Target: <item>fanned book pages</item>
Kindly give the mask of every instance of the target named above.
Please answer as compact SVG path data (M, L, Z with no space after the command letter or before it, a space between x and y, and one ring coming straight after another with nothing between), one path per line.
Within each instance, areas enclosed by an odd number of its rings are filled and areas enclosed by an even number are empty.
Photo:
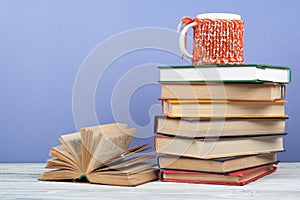
M62 144L54 147L50 150L50 155L52 158L47 161L46 168L53 169L55 170L45 172L39 180L56 181L64 181L87 182L101 184L125 186L135 186L152 181L157 180L157 170L154 163L147 161L154 158L154 155L138 154L151 148L146 144L145 144L128 149L128 148L137 129L133 128L128 129L126 124L114 123L116 124L110 124L84 128L79 132L63 135L59 139Z

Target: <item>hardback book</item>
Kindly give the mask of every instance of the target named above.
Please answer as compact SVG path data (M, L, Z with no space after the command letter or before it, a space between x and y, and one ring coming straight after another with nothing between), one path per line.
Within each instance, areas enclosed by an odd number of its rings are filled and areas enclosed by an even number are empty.
M273 152L284 151L283 144L283 138L284 134L278 135L245 137L211 138L197 139L185 138L162 136L155 136L154 143L155 149L158 154L163 154L179 156L191 157L204 159L208 159L237 156L248 155Z
M45 172L39 180L56 181L66 181L85 182L101 184L125 186L134 186L155 180L157 179L157 171L154 164L146 161L153 158L156 156L139 153L149 149L145 144L128 149L133 136L137 132L135 128L128 129L126 124L114 123L116 124L110 124L84 128L79 132L63 135L59 139L62 144L54 147L50 151L50 155L52 158L47 161L46 168L53 169L55 170Z
M158 162L160 169L167 169L178 170L193 171L206 172L210 173L227 174L233 172L265 165L270 164L274 164L278 162L276 157L276 153L264 153L266 154L261 154L242 156L231 157L206 160L204 159L190 158L186 157L168 156L166 155L158 157Z
M161 99L214 99L240 100L263 101L272 101L285 98L285 85L281 84L273 83L254 83L250 84L244 83L227 83L205 82L159 82L162 86L161 93Z
M172 182L195 183L210 184L229 185L233 185L240 186L245 185L256 180L272 173L278 168L272 164L267 165L249 169L234 172L227 174L215 174L211 173L197 172L178 170L160 170L160 177L161 181L168 182Z
M248 118L271 117L287 117L284 112L284 107L285 101L281 100L271 101L267 102L261 101L242 101L220 100L162 100L162 111L163 115L170 117L205 117L209 118L222 117L239 118L244 117Z
M210 65L188 66L162 66L158 67L160 71L160 81L171 81L175 82L180 81L197 82L201 81L210 82L247 82L251 83L272 82L280 83L285 84L290 83L291 79L291 72L289 67L285 66L278 66L258 64L253 64L233 65Z
M209 137L216 137L239 136L264 135L277 134L281 134L285 132L285 117L281 118L171 118L164 116L156 116L155 119L154 133L159 134L182 137L198 138Z

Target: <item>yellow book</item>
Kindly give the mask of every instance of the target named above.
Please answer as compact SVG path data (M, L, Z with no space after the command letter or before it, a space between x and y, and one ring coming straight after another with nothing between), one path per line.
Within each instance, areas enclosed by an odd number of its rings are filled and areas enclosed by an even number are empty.
M155 136L154 142L155 150L158 154L162 154L188 157L206 159L210 159L227 157L247 155L253 155L257 154L273 152L284 151L283 142L283 138L284 134L279 135L260 136L254 137L237 137L223 138L195 139L174 137L160 136Z
M269 101L249 101L227 100L176 100L168 99L166 100L162 100L162 111L165 116L172 117L206 117L213 118L217 117L236 118L256 118L275 117L273 118L282 117L288 117L284 112L284 104L287 102L283 100Z
M226 83L204 82L160 82L162 87L161 94L161 99L217 99L240 100L267 101L272 101L285 98L285 85L276 83Z

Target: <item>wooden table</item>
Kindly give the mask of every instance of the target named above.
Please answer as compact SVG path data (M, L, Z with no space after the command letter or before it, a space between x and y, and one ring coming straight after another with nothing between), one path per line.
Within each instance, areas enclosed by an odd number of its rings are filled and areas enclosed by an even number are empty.
M0 164L0 199L90 199L151 199L204 199L270 199L274 200L291 199L295 200L300 198L300 163L280 163L277 172L245 186L226 186L216 185L194 184L174 183L154 182L135 187L123 187L87 184L56 182L47 182L37 181L37 179L45 171L43 163L35 164L20 163L16 164Z

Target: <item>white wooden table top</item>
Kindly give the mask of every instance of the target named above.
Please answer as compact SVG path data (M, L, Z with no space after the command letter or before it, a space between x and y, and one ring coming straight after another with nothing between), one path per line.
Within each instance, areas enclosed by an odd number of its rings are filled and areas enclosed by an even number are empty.
M45 164L29 164L20 163L16 164L0 164L0 199L90 199L178 199L257 199L270 199L274 200L291 199L295 200L300 198L300 163L280 163L278 169L275 173L244 186L229 186L215 185L197 184L175 183L154 182L135 187L123 187L88 184L71 183L61 182L43 182L37 180L45 170L44 167Z

